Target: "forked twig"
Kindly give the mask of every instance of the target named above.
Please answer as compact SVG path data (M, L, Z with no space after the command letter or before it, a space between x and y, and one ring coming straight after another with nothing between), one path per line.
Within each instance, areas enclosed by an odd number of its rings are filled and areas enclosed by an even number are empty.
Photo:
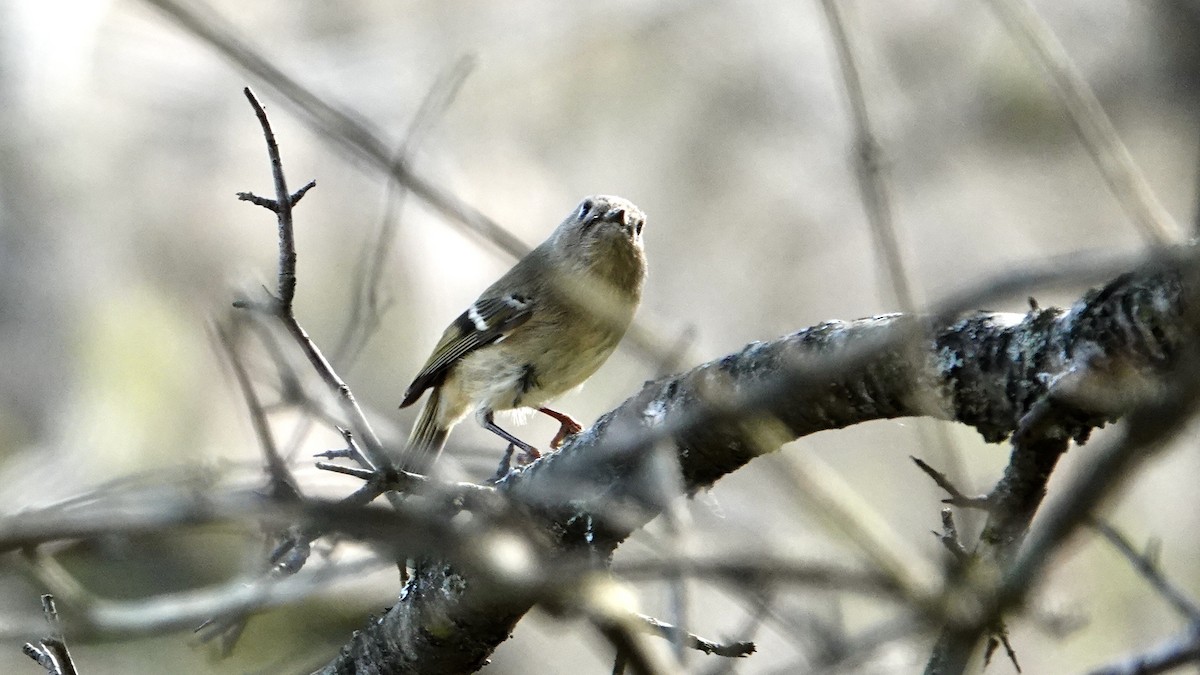
M386 454L379 439L351 391L295 318L292 306L296 282L296 260L292 208L312 184L294 194L288 192L277 143L265 112L248 86L244 93L254 109L262 127L271 163L276 196L273 200L241 192L239 198L261 205L277 214L279 235L279 252L278 289L272 303L273 314L277 317L296 341L311 364L322 379L338 397L345 412L353 421L352 426L363 441L363 456L369 463L372 470L386 472L393 470L390 459ZM248 307L245 302L234 304L240 307Z
M42 666L49 675L76 675L78 671L70 654L62 632L59 618L53 596L49 594L41 595L43 613L49 627L49 636L41 639L36 645L27 642L23 646L23 652Z

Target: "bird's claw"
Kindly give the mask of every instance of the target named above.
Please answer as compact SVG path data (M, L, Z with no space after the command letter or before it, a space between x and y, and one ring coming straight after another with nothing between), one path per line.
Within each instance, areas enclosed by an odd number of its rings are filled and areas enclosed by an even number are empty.
M530 447L522 449L522 452L517 457L517 462L518 466L525 466L541 458L542 454L535 447L530 446Z
M551 449L556 450L560 449L568 437L576 435L582 431L582 426L572 420L569 424L564 422L560 426L559 430L550 442Z

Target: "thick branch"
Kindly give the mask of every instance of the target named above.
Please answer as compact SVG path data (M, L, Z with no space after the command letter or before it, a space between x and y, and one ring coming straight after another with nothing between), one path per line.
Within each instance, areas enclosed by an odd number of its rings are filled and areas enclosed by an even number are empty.
M671 496L656 493L651 448L666 440L674 443L685 488L694 492L796 437L876 419L929 415L970 425L991 442L1000 442L1034 418L1038 439L1086 439L1090 430L1125 413L1173 366L1183 346L1197 334L1183 299L1195 296L1196 285L1183 266L1161 265L1121 276L1101 290L1089 292L1068 311L1035 309L1023 315L982 313L941 327L898 314L849 322L830 322L742 350L679 375L654 382L575 438L567 446L501 481L497 488L531 507L561 551L605 563L620 542L659 513ZM356 635L324 672L467 672L479 668L535 600L531 594L498 594L446 563L422 565L395 606ZM928 335L914 360L906 343L915 333Z

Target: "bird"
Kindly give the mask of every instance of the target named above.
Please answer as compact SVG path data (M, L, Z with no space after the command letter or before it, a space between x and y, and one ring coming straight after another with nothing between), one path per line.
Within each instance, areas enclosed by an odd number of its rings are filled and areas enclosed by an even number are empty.
M546 403L584 383L607 359L625 334L639 305L646 276L646 260L642 239L646 216L634 203L617 196L595 195L584 198L540 245L531 251L487 289L447 327L426 362L404 393L400 409L414 404L428 389L429 395L408 438L398 467L411 473L427 473L439 457L452 428L472 412L480 425L522 451L521 460L527 463L541 456L537 449L496 424L494 413L530 407L557 420L561 427L549 445L557 450L566 438L583 430L570 416L546 407Z

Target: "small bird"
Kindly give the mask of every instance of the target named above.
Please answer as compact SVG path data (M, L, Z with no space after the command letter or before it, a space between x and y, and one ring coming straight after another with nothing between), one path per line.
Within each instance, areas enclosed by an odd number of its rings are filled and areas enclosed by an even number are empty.
M546 407L545 403L583 383L604 363L625 333L639 304L647 268L641 236L646 217L637 206L620 197L599 195L585 198L549 236L485 291L444 332L432 354L406 390L400 408L413 404L427 389L431 391L409 437L399 468L416 473L426 473L440 454L452 427L473 411L479 424L522 450L526 462L541 456L537 449L495 424L495 412L532 407L560 422L560 429L550 444L553 449L583 428L569 416Z

